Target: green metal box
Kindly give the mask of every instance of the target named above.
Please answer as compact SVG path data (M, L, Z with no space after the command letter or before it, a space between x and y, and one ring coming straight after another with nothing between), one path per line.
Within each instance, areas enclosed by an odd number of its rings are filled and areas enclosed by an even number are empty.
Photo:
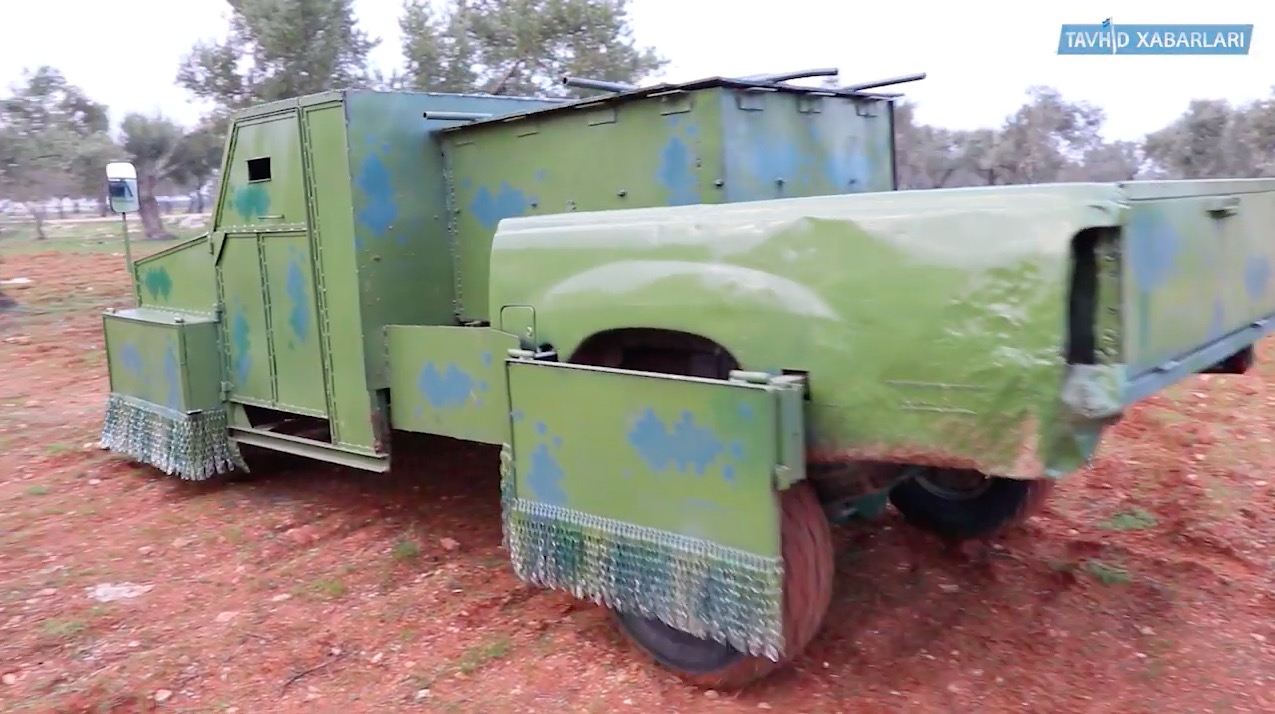
M237 448L227 436L228 419L223 403L222 356L218 327L215 318L143 307L107 313L104 317L104 336L110 376L110 392L100 445L186 479L203 479L245 464Z
M214 319L145 308L136 308L104 314L106 352L108 356L111 392L184 413L221 408L221 369L217 324Z
M664 85L448 128L441 132L457 256L455 275L461 322L489 320L488 269L493 236L501 219L515 216L728 202L891 190L895 187L893 105L889 99L780 84L761 86L743 81L716 78L682 85Z

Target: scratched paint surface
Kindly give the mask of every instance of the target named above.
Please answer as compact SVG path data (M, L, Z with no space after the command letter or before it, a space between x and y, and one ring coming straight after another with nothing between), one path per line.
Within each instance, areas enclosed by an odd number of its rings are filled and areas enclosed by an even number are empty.
M145 308L138 308L107 315L104 322L112 392L137 398L178 411L209 408L217 404L220 379L218 346L216 342L216 324L208 317L191 314L182 315Z
M512 437L517 497L715 542L762 555L777 555L779 542L771 473L777 459L775 396L758 386L713 384L668 378L641 377L622 373L514 362L507 368L513 405ZM589 394L587 410L578 400L563 397L570 394Z
M588 335L625 326L657 327L703 335L728 348L746 370L808 370L813 390L808 410L808 445L815 455L903 459L921 457L976 466L990 473L1056 477L1080 467L1093 448L1097 426L1076 417L1060 399L1065 367L1062 359L1072 237L1087 227L1119 225L1127 216L1126 193L1119 185L1063 184L1052 186L892 192L577 215L563 214L506 221L496 236L492 259L493 302L534 305L538 337L568 356ZM1275 198L1270 185L1251 200L1252 224L1237 223L1235 244L1247 244L1246 253L1222 260L1206 288L1187 290L1190 276L1208 276L1209 257L1185 236L1182 250L1194 255L1180 264L1158 259L1126 264L1125 282L1163 280L1153 302L1152 333L1202 346L1206 329L1224 333L1275 307L1271 297L1253 298L1266 276L1263 262ZM1201 298L1192 315L1170 311L1189 297ZM1137 332L1137 311L1123 325L1126 342ZM1217 327L1214 294L1226 295ZM1174 227L1189 228L1186 217L1169 218ZM1200 184L1196 192L1219 191L1225 187Z
M1127 231L1125 260L1128 266L1124 294L1126 330L1125 351L1131 377L1142 374L1259 319L1275 315L1275 243L1271 239L1271 226L1275 226L1275 200L1268 194L1235 194L1239 201L1237 213L1225 216L1209 215L1210 198L1143 198L1132 203Z

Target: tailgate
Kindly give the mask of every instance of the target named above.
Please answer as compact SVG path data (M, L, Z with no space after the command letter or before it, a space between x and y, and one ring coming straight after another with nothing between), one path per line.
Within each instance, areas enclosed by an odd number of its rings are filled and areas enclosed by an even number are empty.
M1122 303L1125 362L1131 382L1153 373L1170 373L1184 359L1205 350L1229 353L1244 348L1267 330L1275 309L1275 180L1152 181L1124 184L1131 210L1124 229Z

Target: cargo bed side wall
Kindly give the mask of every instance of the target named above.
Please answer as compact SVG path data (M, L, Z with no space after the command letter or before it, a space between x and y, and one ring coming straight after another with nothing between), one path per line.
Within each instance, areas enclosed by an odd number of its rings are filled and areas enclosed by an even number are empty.
M442 138L451 178L458 264L456 278L460 320L488 320L488 273L492 238L501 219L514 216L720 202L725 198L713 182L723 174L719 89L699 93L677 92L663 98L610 105L581 106L575 111L450 132Z
M938 463L982 468L991 473L1032 477L1068 471L1083 460L1076 438L1051 424L1065 367L1059 352L1064 345L1074 236L1085 229L1114 227L1119 219L1119 191L1112 185L1063 184L1054 186L883 192L727 205L707 210L684 208L506 220L494 242L492 279L495 305L533 305L537 343L549 343L563 356L573 355L588 338L619 329L636 327L697 335L724 347L746 371L802 370L810 375L809 442L812 457L827 463L859 459L907 461L923 456ZM1018 458L1039 444L1043 468ZM511 333L522 325L501 323Z
M721 95L725 156L725 195L728 202L871 191L886 191L894 189L891 104L884 100L857 100L778 93L727 91Z
M1134 197L1125 229L1123 299L1124 348L1130 380L1160 372L1168 381L1180 377L1170 366L1213 344L1223 348L1228 337L1237 338L1236 350L1252 338L1238 333L1275 313L1275 182L1199 182L1147 182L1136 187L1142 193Z

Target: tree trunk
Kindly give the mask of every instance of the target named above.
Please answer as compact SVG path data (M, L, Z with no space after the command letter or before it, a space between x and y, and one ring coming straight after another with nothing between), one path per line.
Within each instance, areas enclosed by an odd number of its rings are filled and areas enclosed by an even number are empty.
M168 232L165 227L161 216L159 203L155 195L158 180L153 174L143 172L139 177L138 191L140 200L139 217L142 224L145 239L164 240L173 239L175 236Z

